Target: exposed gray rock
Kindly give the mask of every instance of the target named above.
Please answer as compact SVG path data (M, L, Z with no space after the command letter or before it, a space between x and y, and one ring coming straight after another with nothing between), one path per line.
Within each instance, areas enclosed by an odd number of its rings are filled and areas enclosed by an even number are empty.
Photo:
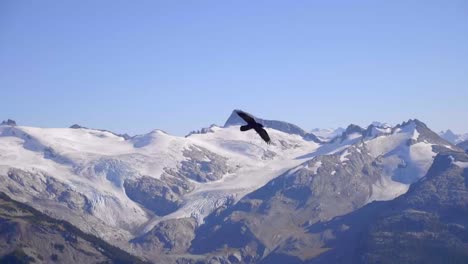
M319 143L323 142L312 133L308 133L304 130L298 126L287 122L274 120L267 120L256 117L249 113L249 115L253 116L257 122L265 126L265 127L275 129L286 133L299 135L305 139ZM224 127L232 126L237 125L245 125L245 121L237 115L236 111L241 111L239 110L234 110L228 119L225 123Z
M321 247L330 249L307 263L448 263L466 263L468 259L468 254L465 246L468 240L468 169L454 165L454 161L468 162L468 155L461 152L452 151L439 154L425 177L411 186L410 190L405 194L392 201L373 203L343 217L327 222L313 224L307 228L313 235L322 237L326 233L331 234L330 238L323 240Z
M468 133L462 134L455 134L452 130L448 129L449 130L439 132L439 135L444 139L452 143L453 144L457 144L466 140L468 140Z
M367 152L364 146L359 147L355 146L348 149L347 160L340 160L342 153L326 156L320 156L315 158L271 181L263 187L242 199L234 206L224 211L217 212L205 219L206 224L200 227L192 246L193 252L198 253L212 252L225 247L240 250L243 263L255 263L259 261L269 252L276 249L276 253L291 250L288 246L291 240L303 239L310 240L311 238L303 235L303 225L328 220L336 216L348 213L364 205L372 194L372 184L379 180L381 172L381 168ZM302 248L295 253L301 256L309 254L306 249Z
M351 134L355 134L356 133L360 135L361 136L365 136L366 132L366 130L357 125L352 124L351 123L341 135L336 137L330 141L331 143L342 142L348 138Z
M0 125L15 126L18 124L13 120L9 119L5 121L2 121L2 123L0 123Z
M457 144L457 148L458 147L462 149L466 152L468 152L468 140L461 142Z
M88 129L85 127L83 127L77 124L75 124L71 126L68 128L77 129L83 128Z
M426 124L422 122L417 119L412 119L414 120L410 120L407 122L402 124L400 127L404 127L410 125L414 125L419 134L417 142L423 142L425 141L430 142L433 144L441 145L446 146L451 146L455 148L456 148L453 144L442 138L436 133L429 129Z
M385 132L383 132L381 131L386 129L389 130L391 129L387 127L380 127L373 124L372 124L367 127L367 128L363 133L364 137L369 138L374 138L378 136L387 135L391 133L391 131Z
M84 233L67 222L53 219L26 205L12 200L3 193L0 193L0 263L114 263L143 263L143 261L123 251L116 247L112 246L92 235Z
M134 247L137 247L141 250L148 252L153 252L156 254L167 253L175 254L186 253L191 244L191 242L195 236L196 220L192 218L182 218L180 219L172 219L159 222L152 230L145 234L132 240L131 242Z
M458 136L449 129L445 131L441 131L440 136L444 139L454 144L458 143L457 140L458 140Z
M204 148L200 147L191 146L190 148L184 150L183 154L187 159L180 163L177 170L168 170L169 174L187 178L194 180L198 182L205 182L217 180L221 179L225 175L233 171L232 170L227 163L227 158L214 153Z
M165 182L158 179L146 176L145 176L134 179L126 179L123 184L127 196L134 201L139 203L159 216L166 215L178 209L182 203L181 195L174 192Z
M13 193L25 195L28 192L34 192L35 197L56 201L65 205L71 209L83 211L87 211L90 205L86 196L73 190L70 186L58 181L54 178L40 173L33 173L19 169L11 168L7 174L8 178L17 183L18 185L12 185L7 183L9 190ZM19 185L21 188L16 187Z

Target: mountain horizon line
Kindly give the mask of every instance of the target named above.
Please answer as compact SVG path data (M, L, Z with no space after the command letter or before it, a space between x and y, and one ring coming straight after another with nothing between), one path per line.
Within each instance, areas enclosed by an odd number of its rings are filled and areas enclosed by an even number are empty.
M379 127L383 127L387 126L391 127L395 127L404 123L412 121L419 121L427 126L426 122L422 121L418 118L415 117L407 119L407 121L402 121L394 125L386 122L377 121L373 121L369 124L365 126L358 125L352 122L345 126L339 126L334 128L330 127L330 128L317 127L307 130L306 130L299 126L294 124L287 121L274 119L264 119L250 113L246 111L241 110L248 113L253 116L257 119L262 121L272 121L279 122L287 124L292 125L308 133L314 134L314 130L336 130L341 129L345 130L350 126L357 126L365 129L370 126ZM155 128L146 133L139 133L132 135L127 134L129 133L117 133L111 130L104 128L96 128L84 126L77 123L73 123L67 127L47 127L24 125L19 125L16 121L16 119L8 118L0 123L0 125L21 126L29 127L48 128L61 128L86 129L102 131L110 132L110 133L121 136L124 135L131 137L148 134L157 131L161 131L169 135L175 135L168 132L162 128ZM202 127L196 130L189 131L185 136L188 136L194 132L201 131L201 130L210 128L214 126L221 128L231 126L228 122L235 112L242 109L237 108L232 111L230 115L226 120L224 125L221 125L214 123L208 126ZM449 128L441 131L449 131L453 132L453 129ZM264 126L268 128L273 128L266 125Z

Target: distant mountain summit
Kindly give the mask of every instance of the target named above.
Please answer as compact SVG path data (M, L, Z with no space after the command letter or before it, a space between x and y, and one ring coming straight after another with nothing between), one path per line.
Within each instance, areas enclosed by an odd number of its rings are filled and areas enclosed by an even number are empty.
M3 122L1 123L0 124L1 125L16 126L17 125L16 121L9 119L5 121L1 121Z
M296 134L302 136L304 136L308 133L298 126L287 122L274 120L268 120L259 118L249 113L248 114L254 117L257 122L262 124L266 127L272 128L286 133L292 134ZM244 125L245 123L246 122L237 115L236 111L241 111L245 112L246 111L236 109L232 113L228 119L225 123L224 127L226 127L236 125Z
M440 130L439 135L446 140L454 144L457 144L463 141L468 140L468 133L462 134L455 134L452 130L448 129L449 130L441 131Z
M326 141L330 140L342 134L345 130L345 128L340 127L335 129L331 128L326 129L316 128L311 130L311 133L315 135L321 139L321 140Z
M384 122L374 121L370 124L376 127L386 128L390 128L393 126L389 124Z
M397 262L406 263L429 252L410 251L416 247L432 248L445 239L434 240L433 232L440 238L447 236L458 253L465 253L466 235L466 172L468 160L464 144L455 145L442 138L417 119L411 119L393 127L377 122L363 127L352 124L343 129L329 131L337 134L334 140L318 140L316 136L291 123L255 118L267 128L273 143L268 145L252 131L240 132L238 125L244 124L233 111L223 128L214 125L184 137L174 136L157 129L145 134L124 138L106 130L89 129L76 124L68 128L39 128L4 124L0 126L0 190L13 199L29 205L51 217L67 221L79 228L131 253L161 263L362 263L353 259L355 245L365 250L367 263L392 263L394 259L385 254L404 248L405 252ZM91 244L82 240L77 247L49 226L56 235L33 231L34 241L52 241L44 248L38 243L30 244L10 238L21 237L31 242L22 229L38 224L26 215L24 219L17 219L22 228L12 228L11 223L0 221L0 245L28 246L23 252L39 260L39 255L29 249L35 250L48 260L50 256L65 263L68 258L68 248L85 249ZM381 221L369 216L380 212L374 210L380 204L389 204L383 212L396 216ZM10 258L12 250L0 246L0 263L3 256ZM4 212L10 219L17 218L17 212L6 206ZM396 237L388 236L388 230L401 231ZM376 224L375 229L367 230L369 224ZM405 203L383 202L396 199ZM86 262L87 256L80 254L79 258ZM104 262L108 256L99 256Z
M249 113L249 115L253 116L258 123L260 123L266 127L270 128L290 134L298 135L306 139L306 140L310 140L318 143L322 141L318 137L311 133L308 133L304 130L298 126L287 122L275 120L268 120L256 117L256 116ZM244 125L245 121L240 118L235 111L242 111L248 113L242 110L234 109L231 114L223 126L226 127L237 125Z

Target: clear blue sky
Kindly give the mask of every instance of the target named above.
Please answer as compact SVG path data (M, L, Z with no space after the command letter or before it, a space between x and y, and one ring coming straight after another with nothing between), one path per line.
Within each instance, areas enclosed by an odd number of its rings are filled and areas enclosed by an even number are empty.
M378 1L121 1L35 1L5 0L0 2L0 119L12 118L24 125L47 127L64 127L77 123L86 126L140 135L158 127L178 136L213 123L222 125L234 108L240 108L261 117L288 121L305 128L346 126L350 123L365 125L375 120L397 123L410 118L419 118L435 130L451 128L458 132L468 132L468 1Z

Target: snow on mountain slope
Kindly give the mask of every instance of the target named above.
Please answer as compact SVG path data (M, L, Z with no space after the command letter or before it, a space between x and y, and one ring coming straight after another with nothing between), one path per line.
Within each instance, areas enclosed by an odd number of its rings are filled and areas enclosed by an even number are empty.
M366 129L351 125L337 137L328 143L318 143L307 139L302 135L288 131L291 127L276 123L283 131L266 127L273 143L269 146L252 130L240 133L238 124L222 127L212 126L201 133L193 133L186 137L173 136L159 130L127 139L106 131L81 128L40 128L0 125L0 190L17 200L27 203L52 216L70 221L85 231L95 233L110 242L125 247L130 239L146 232L162 221L177 218L194 217L199 224L218 207L232 204L293 168L304 169L314 174L323 170L321 162L306 164L309 160L322 155L338 155L338 165L345 168L352 158L351 151L356 158L361 153L367 153L384 167L382 179L372 186L373 191L369 201L391 199L405 192L410 184L424 175L437 152L442 148L456 148L438 137L417 120L393 128L370 126ZM330 174L335 175L338 171L330 167Z
M224 128L211 127L212 132L204 134L193 134L186 139L195 144L218 153L228 158L234 167L237 168L235 172L225 176L220 180L197 185L194 191L187 195L184 206L179 210L162 218L155 218L144 230L148 231L161 220L173 218L194 217L201 223L204 217L222 204L235 202L244 195L262 186L270 180L291 168L303 162L308 157L296 158L302 155L317 150L320 145L314 142L306 141L299 135L289 134L272 129L266 128L272 139L272 145L266 145L260 137L253 131L239 132L239 126L232 126Z
M256 121L256 122L260 123L266 127L280 131L290 134L300 135L300 136L309 141L313 141L317 143L323 143L317 136L311 133L308 133L298 126L287 122L275 120L268 120L259 118L249 113ZM225 123L224 127L234 126L246 124L244 120L238 116L237 112L238 110L234 110L231 114L228 119Z
M330 128L326 129L316 128L311 130L311 134L312 133L318 137L320 139L326 141L330 140L342 134L345 130L345 129L340 127L336 129Z
M440 130L439 135L446 140L454 144L457 144L466 140L468 140L468 133L460 134L455 134L452 130L448 129L449 130L441 131Z
M305 156L310 157L325 155L329 155L340 152L340 162L345 163L348 159L349 152L347 148L354 147L361 152L367 151L375 159L375 163L382 167L382 172L381 179L372 186L372 194L368 201L381 200L390 200L404 193L408 190L410 184L415 182L425 175L438 152L456 148L456 147L441 139L423 123L417 120L411 120L392 128L387 126L383 127L378 127L372 124L365 129L355 125L351 125L343 132L341 136L337 137L330 142L323 145L314 152Z
M299 135L289 134L272 129L267 129L273 140L271 145L266 145L254 131L240 132L238 125L225 128L212 127L211 132L203 134L194 134L186 138L173 136L158 130L126 140L109 132L88 129L54 128L44 128L0 126L0 171L1 189L16 199L23 201L51 214L70 221L87 231L98 232L105 238L111 239L105 234L120 233L122 240L127 240L138 229L149 220L153 223L165 218L150 213L138 197L138 193L129 193L126 182L147 178L153 179L168 187L172 189L181 181L189 186L180 196L180 208L166 218L192 216L202 221L203 217L224 203L238 199L243 195L261 186L271 179L301 162L297 157L313 151L319 147L317 143L305 140ZM209 176L215 172L206 167L214 162L210 157L223 164L219 166L226 167L226 175L215 178ZM64 190L50 190L49 180L57 183ZM82 215L87 220L77 222L76 215ZM191 179L191 173L197 168L201 171ZM20 175L29 175L26 184ZM43 189L34 190L40 184L44 185ZM81 204L76 208L71 208L76 204ZM208 177L200 179L200 175Z
M297 166L276 177L258 189L245 196L236 203L205 218L206 224L200 227L192 244L192 251L201 254L220 251L229 252L238 252L242 260L247 259L252 262L262 262L262 258L275 251L272 257L263 260L268 263L281 252L304 259L310 258L310 247L319 245L322 249L329 245L319 243L322 238L325 242L331 237L318 237L304 232L303 226L326 221L352 212L375 200L391 200L407 192L411 183L415 182L425 175L433 161L436 153L449 150L455 146L443 140L418 120L410 120L393 128L386 128L380 133L372 133L372 126L365 129L351 124L341 136L305 155L299 157L304 160Z

